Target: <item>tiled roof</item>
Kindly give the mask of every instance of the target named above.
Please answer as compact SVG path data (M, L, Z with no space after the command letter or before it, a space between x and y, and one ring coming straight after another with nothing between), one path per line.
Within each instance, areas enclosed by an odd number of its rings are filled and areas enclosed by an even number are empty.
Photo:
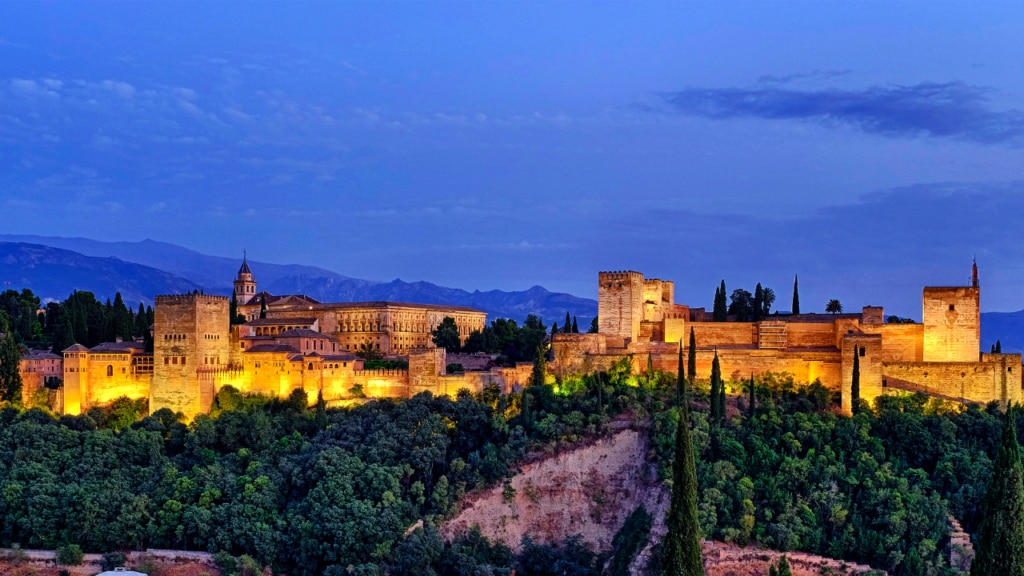
M83 345L76 343L62 351L65 352L88 352L90 348L88 348Z

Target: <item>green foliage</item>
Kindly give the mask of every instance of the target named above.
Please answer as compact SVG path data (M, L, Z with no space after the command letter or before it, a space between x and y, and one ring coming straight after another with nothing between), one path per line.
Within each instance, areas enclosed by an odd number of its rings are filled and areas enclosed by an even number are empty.
M597 555L584 544L579 536L572 536L560 544L537 544L527 537L523 540L522 550L516 561L516 574L521 574L525 576L599 576L601 572Z
M991 480L986 493L984 517L979 533L978 544L971 570L972 576L995 574L1014 576L1024 576L1024 470L1021 463L1019 447L1016 435L1016 411L1011 408L1006 416L1002 442L998 452Z
M529 315L521 327L513 320L500 318L494 320L481 331L473 331L468 337L463 351L467 353L485 352L492 354L499 354L498 361L502 364L513 365L518 362L531 362L535 359L539 348L544 342L547 336L547 330L541 320L534 315Z
M842 313L843 309L842 305L838 299L831 299L827 302L825 310L827 313L836 314Z
M696 411L690 413L698 486L698 519L706 537L741 544L752 541L780 550L799 550L872 565L896 576L940 574L949 567L942 546L948 539L947 513L957 518L968 532L977 532L981 517L981 505L997 448L1002 419L997 409L969 406L964 409L919 395L879 397L874 408L849 419L833 412L834 401L820 383L797 385L788 377L764 373L756 378L757 415L735 426L732 421L712 432L708 412ZM662 477L671 477L679 411L655 413L651 440Z
M626 519L622 526L613 538L611 556L607 571L610 576L629 576L629 565L647 542L652 524L652 517L643 506L638 506Z
M769 567L769 576L793 576L792 570L785 554L783 554L778 561Z
M58 564L67 566L80 565L83 560L84 554L80 546L76 544L67 544L56 547L56 560Z
M597 316L595 316L592 320L590 328L588 329L588 333L598 333L599 329L599 321Z
M440 348L444 348L450 353L458 353L461 349L461 345L459 329L454 319L450 317L445 316L442 321L432 332L432 340L435 345Z
M364 370L408 370L408 360L366 360L364 363Z
M126 555L122 552L116 551L118 552L110 552L104 553L101 557L100 565L102 570L107 571L112 571L116 568L125 566L127 559Z
M0 311L0 335L0 401L10 404L17 405L21 404L22 381L19 366L21 353L13 329L5 314Z

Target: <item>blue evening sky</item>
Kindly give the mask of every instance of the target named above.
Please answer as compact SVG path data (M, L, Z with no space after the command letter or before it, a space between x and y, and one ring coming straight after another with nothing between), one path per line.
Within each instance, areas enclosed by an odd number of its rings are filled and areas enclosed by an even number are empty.
M677 301L710 307L717 281L752 290L758 280L776 290L779 308L788 309L793 274L800 274L803 309L820 311L828 298L839 298L848 310L881 303L891 312L920 318L920 287L965 283L975 254L981 267L984 310L1024 309L1024 247L1019 230L1024 206L1024 33L1024 5L1019 3L877 2L468 3L243 2L102 2L0 2L0 232L127 240L156 239L219 255L248 254L258 260L319 265L354 277L429 281L469 289L523 289L535 284L593 298L598 269L633 269L677 282Z

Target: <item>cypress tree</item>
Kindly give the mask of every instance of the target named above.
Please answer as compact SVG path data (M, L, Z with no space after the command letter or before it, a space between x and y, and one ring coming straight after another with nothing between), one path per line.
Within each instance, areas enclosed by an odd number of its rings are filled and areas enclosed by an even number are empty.
M723 278L720 284L713 311L713 320L719 322L723 322L727 320L728 309L727 300L727 295L725 283Z
M720 293L719 287L716 287L715 292L713 303L713 320L718 321Z
M574 314L572 321L572 333L579 333L579 331L576 317Z
M647 377L650 378L653 374L654 371L652 354L648 352L647 365Z
M538 346L537 351L536 358L534 362L531 381L531 386L539 386L544 385L546 376L546 354L544 353L543 346Z
M793 576L792 570L787 558L786 555L782 555L777 562L769 567L769 576Z
M1001 446L995 460L993 474L986 493L983 521L979 530L978 543L970 574L974 576L993 575L1024 576L1024 471L1022 467L1016 435L1016 420L1015 409L1011 406L1007 411Z
M760 321L764 306L764 292L761 284L757 283L755 290L753 304L753 321L755 322Z
M795 275L794 282L793 294L792 307L791 314L800 314L800 307L798 289L798 277L799 276Z
M853 414L857 414L859 410L860 396L860 373L858 347L854 345L854 358L852 371L851 394L851 409Z
M999 353L1000 354L1002 353L1001 348L1001 341L997 339L997 341L995 345L995 353Z
M315 407L315 415L314 419L317 429L324 430L327 426L326 403L323 397L322 388L318 393L317 401Z
M148 333L149 326L148 317L142 302L140 302L138 311L135 316L135 337L144 337L146 333Z
M720 396L718 404L719 413L718 418L720 424L724 425L726 421L726 408L727 404L726 393L724 383L720 375L719 380L719 394Z
M265 298L264 298L262 299L261 300L261 306L259 316L260 319L265 319L267 314L267 306Z
M557 322L553 322L551 328L551 335L553 336L558 333L558 327Z
M564 323L563 330L562 328L563 333L570 333L572 332L571 328L571 324L570 315L567 311Z
M720 412L719 402L721 401L721 394L719 388L721 385L720 363L716 350L712 365L711 376L710 403L710 419L712 424L717 424L719 420L718 416Z
M697 516L697 484L691 435L689 427L689 412L687 403L679 401L679 421L677 425L674 460L672 474L673 479L671 504L666 518L667 530L663 551L663 573L667 576L704 576L700 539L700 529ZM679 399L686 397L685 382L683 376L682 347L680 342L678 370Z
M693 327L691 325L689 340L688 359L687 376L690 389L692 389L695 384L697 375L696 364L696 346L695 335Z
M677 404L681 405L685 404L688 405L687 399L685 398L686 384L682 367L682 356L683 352L682 343L680 339L678 354L678 366L677 381L676 400Z
M236 322L238 301L237 300L237 295L233 292L229 305L229 326L234 325Z

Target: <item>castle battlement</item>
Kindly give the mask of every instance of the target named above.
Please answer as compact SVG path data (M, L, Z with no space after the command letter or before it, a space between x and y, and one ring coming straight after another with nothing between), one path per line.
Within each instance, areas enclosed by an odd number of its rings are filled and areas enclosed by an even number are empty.
M624 271L606 271L598 272L599 280L603 281L626 280L636 279L643 280L643 275L642 273L630 270Z
M218 302L222 301L227 302L230 300L227 296L223 296L199 294L156 295L153 303L175 304L201 302Z

